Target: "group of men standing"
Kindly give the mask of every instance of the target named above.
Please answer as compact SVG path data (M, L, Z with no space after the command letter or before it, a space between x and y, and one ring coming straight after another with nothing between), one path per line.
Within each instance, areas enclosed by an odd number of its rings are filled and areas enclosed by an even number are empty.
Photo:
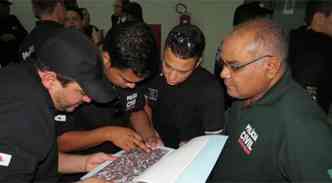
M16 183L21 182L58 182L58 172L71 174L61 176L61 182L70 182L77 181L81 174L73 174L89 171L98 164L113 158L105 153L112 153L119 149L129 150L137 148L148 151L162 144L177 148L194 137L209 134L224 134L230 136L207 182L326 182L330 181L329 173L332 168L332 157L328 154L332 148L332 133L323 110L315 103L303 88L292 79L292 73L287 63L288 53L288 41L282 28L271 20L264 18L254 18L236 26L230 34L224 39L219 56L219 60L223 68L220 74L224 81L228 94L235 99L230 109L224 114L224 93L216 78L200 66L205 46L205 36L198 26L187 24L177 25L168 34L165 42L162 60L158 58L158 52L153 34L148 26L144 22L130 21L118 24L107 33L101 54L92 44L86 36L77 30L65 29L61 25L64 2L60 0L32 0L35 13L41 21L30 34L30 38L40 32L51 33L44 37L35 37L34 41L27 41L26 47L21 49L24 63L9 66L0 70L0 78L4 86L0 98L0 145L0 182ZM94 178L82 181L86 183L106 182L102 180ZM332 17L332 9L326 17Z

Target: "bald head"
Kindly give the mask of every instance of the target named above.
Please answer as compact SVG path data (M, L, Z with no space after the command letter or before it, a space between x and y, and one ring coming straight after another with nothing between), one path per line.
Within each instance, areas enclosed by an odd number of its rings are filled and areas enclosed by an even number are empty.
M245 40L243 44L242 51L246 51L254 56L263 55L261 54L276 56L281 62L285 62L288 52L288 43L286 34L280 26L271 20L267 19L254 19L239 25L235 27L231 34L224 40L226 41L232 39L241 39Z

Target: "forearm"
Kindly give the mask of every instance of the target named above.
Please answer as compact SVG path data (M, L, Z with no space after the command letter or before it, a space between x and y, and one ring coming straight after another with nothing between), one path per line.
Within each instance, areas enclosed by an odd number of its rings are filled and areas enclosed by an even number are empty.
M67 152L79 150L88 149L88 148L96 146L108 140L106 136L107 134L102 132L106 127L103 128L99 128L94 130L86 131L77 131L67 132L58 137L58 143L59 151L62 152Z
M58 163L59 161L58 170L61 173L73 173L86 172L86 161L88 157L89 156L79 155L72 155L64 153L59 152L59 158Z
M142 111L139 111L131 113L130 120L133 127L136 131L137 133L143 137L143 139L148 139L148 138L153 136L156 135L153 125L147 114L144 110L140 110Z
M148 101L146 99L146 105L145 103L144 110L145 112L148 117L148 118L150 121L153 127L152 113L152 108L148 105Z

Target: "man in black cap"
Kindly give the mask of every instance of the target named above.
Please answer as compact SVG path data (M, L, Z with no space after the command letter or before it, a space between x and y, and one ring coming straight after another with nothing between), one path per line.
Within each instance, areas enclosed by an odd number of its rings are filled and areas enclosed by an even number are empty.
M73 152L81 154L96 152L114 153L120 149L129 150L139 148L149 152L148 145L158 145L159 139L155 132L151 122L143 109L145 105L144 90L141 86L141 82L153 74L154 68L158 60L155 51L156 45L154 39L153 34L147 25L141 22L125 22L111 29L107 35L104 43L103 58L104 70L109 81L114 89L113 93L117 96L115 100L107 104L102 104L94 102L87 105L81 106L78 110L71 114L58 114L62 116L57 117L58 140L59 150L63 152ZM62 177L63 181L73 180L81 175L66 175Z
M0 68L5 66L12 62L17 62L18 60L18 54L19 46L27 34L27 32L15 15L11 15L10 12L10 8L11 2L7 0L0 0L0 49L2 54L1 55Z
M37 51L47 40L55 35L59 31L63 30L63 25L65 14L65 9L64 0L31 0L34 14L39 20L34 28L24 40L20 46L19 51L19 61L22 62L27 61L30 56L34 56Z
M63 154L58 155L55 130L54 111L56 110L70 112L74 111L78 106L84 103L89 103L93 100L100 102L107 102L113 99L112 93L107 81L104 80L100 61L98 56L98 52L84 35L74 30L64 30L45 43L42 48L38 51L36 60L26 63L6 67L0 71L0 79L3 84L0 96L0 141L1 145L0 150L0 182L5 183L33 182L34 183L53 183L57 182L57 171L70 173L77 172L84 172L92 169L95 165L111 158L105 154L96 154L87 156L83 156Z

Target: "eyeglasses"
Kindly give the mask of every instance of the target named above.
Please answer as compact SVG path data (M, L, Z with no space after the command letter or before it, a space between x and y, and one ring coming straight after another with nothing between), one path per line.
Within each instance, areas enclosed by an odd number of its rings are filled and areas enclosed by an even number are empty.
M220 61L222 65L222 66L226 67L232 71L233 72L239 71L241 69L249 65L260 61L265 61L261 59L269 57L267 58L274 57L271 55L265 55L260 57L259 57L253 60L243 64L235 63L227 63L231 61L225 62L226 61L221 58Z

